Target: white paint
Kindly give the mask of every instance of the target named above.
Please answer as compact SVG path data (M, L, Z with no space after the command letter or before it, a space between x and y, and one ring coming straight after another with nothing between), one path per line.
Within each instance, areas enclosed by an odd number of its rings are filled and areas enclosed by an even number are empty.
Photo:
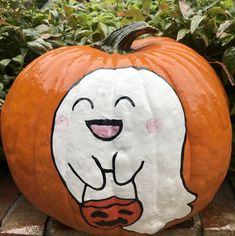
M133 184L131 183L127 184L123 186L118 185L114 183L112 173L108 173L106 174L107 180L107 184L106 182L105 188L100 191L97 191L91 188L87 188L85 196L85 201L92 200L96 200L108 198L111 196L115 196L117 197L127 199L125 198L133 199L135 198L135 194Z
M97 158L103 169L112 169L112 163L113 155L117 152L115 173L118 183L124 183L131 179L144 160L144 165L142 169L135 177L139 200L143 203L143 214L137 222L124 228L141 233L155 233L165 226L170 221L184 217L192 211L188 204L194 200L195 196L186 190L180 177L181 157L185 133L185 119L182 106L175 92L167 82L154 73L145 69L124 68L120 69L100 69L87 75L76 85L70 90L60 105L56 113L56 118L61 117L66 121L65 127L60 123L55 123L52 144L55 163L70 192L81 203L84 185L74 174L69 167L68 162L85 182L94 188L101 188L104 182L101 170L96 164L92 156ZM103 141L96 138L86 126L85 121L94 119L119 119L123 121L123 130L113 141ZM89 191L89 196L84 197L90 199L104 198L115 195L125 198L133 198L133 189L129 186L117 188L110 175L106 173L107 185L100 191ZM128 96L136 103L134 108L128 100L121 100L115 108L114 104L121 96ZM93 101L94 110L87 100L79 102L72 111L73 104L81 97L87 97Z

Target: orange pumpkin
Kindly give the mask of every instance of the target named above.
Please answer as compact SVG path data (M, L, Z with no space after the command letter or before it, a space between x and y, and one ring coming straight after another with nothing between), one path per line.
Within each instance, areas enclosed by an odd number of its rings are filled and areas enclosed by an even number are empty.
M224 178L230 162L231 146L231 128L225 92L215 73L206 60L191 49L169 38L151 37L134 41L140 35L146 33L156 33L155 29L143 23L135 23L112 33L106 40L92 46L77 46L65 47L50 51L34 61L21 72L12 86L2 110L2 136L4 148L12 175L18 187L34 205L47 214L76 229L99 235L132 235L151 234L171 225L184 221L205 207L212 199Z

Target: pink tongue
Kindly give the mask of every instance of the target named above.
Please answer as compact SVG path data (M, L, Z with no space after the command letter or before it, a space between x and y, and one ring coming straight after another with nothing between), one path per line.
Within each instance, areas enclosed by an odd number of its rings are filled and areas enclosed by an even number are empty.
M91 125L91 127L90 127L95 134L100 137L105 138L110 138L116 135L118 132L120 128L119 126L115 126L99 125Z

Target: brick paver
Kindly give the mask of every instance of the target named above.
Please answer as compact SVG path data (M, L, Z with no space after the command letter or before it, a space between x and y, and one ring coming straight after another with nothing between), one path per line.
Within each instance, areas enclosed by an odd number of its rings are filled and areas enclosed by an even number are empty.
M227 182L225 182L213 201L205 210L201 212L201 217L204 230L204 236L228 236L235 235L235 197L234 193L231 188Z
M45 236L90 236L89 234L73 230L73 229L69 227L64 225L57 221L51 218L50 218L47 225L46 232Z
M22 194L16 202L15 202L2 221L2 226L0 230L0 234L7 235L24 235L39 236L43 236L45 227L46 219L47 221L47 216L35 208L27 201L23 195Z
M4 170L0 170L0 225L1 227L2 220L12 205L16 200L19 197L20 193L15 184L10 176L9 172Z
M16 187L9 174L0 175L0 184L1 188L0 201L0 219L2 223L0 226L0 236L6 236L10 235L15 236L84 236L89 236L88 234L74 230L45 215L35 208L25 199L23 195L19 196L19 191ZM192 219L188 221L154 235L156 236L231 236L235 235L235 195L233 190L226 180L211 204L203 211Z
M158 236L201 236L202 234L202 228L201 221L199 215L196 215L190 220L183 223L179 225L174 226L171 228L164 230L164 231L157 234L155 235Z

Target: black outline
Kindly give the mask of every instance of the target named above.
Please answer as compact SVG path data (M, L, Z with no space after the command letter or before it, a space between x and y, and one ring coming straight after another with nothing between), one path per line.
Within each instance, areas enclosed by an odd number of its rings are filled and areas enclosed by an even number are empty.
M98 222L94 222L95 224L102 227L102 226L106 226L111 228L112 226L113 228L117 227L117 223L118 224L125 224L122 226L128 226L128 224L126 223L128 223L127 219L126 219L119 217L115 220L109 221L107 222L102 220ZM118 225L119 226L121 225Z
M125 209L120 210L118 211L120 214L129 215L129 216L133 214L133 212Z
M124 69L129 68L133 68L137 70L146 70L151 72L155 74L170 86L175 93L180 103L184 113L185 123L185 130L184 141L182 145L181 158L180 176L184 187L188 192L195 196L195 200L194 200L188 204L187 205L191 208L191 212L180 219L184 218L191 214L193 210L193 206L192 204L197 200L198 196L198 194L191 191L186 184L184 179L183 172L183 165L184 153L187 136L187 128L186 124L187 124L186 114L184 109L183 104L175 89L173 88L171 84L160 75L154 71L149 69L150 68L142 67L129 66L125 67L111 68L106 68L102 67L95 69L87 73L70 87L61 100L58 104L56 109L55 110L54 115L52 120L51 135L51 143L50 141L51 147L51 152L52 160L60 178L62 182L69 192L74 200L75 200L80 207L82 206L82 203L80 203L69 189L65 181L61 175L57 167L53 151L53 147L52 142L53 144L53 138L55 123L56 115L59 108L62 103L67 95L73 87L77 86L86 76L96 71L101 69L108 70ZM82 199L84 199L84 197L85 191L87 187L85 184L82 195ZM135 183L133 181L134 188L137 194L137 188ZM171 222L178 219L176 218L171 221L167 222L166 225ZM135 231L129 230L125 230L127 231L136 233Z
M98 218L96 217L103 218L107 218L108 216L108 214L104 212L98 210L94 212L91 214L92 219L93 218Z
M103 172L102 169L100 162L93 156L92 157L94 160L96 164L101 171L103 179L103 183L101 187L97 188L94 187L85 182L75 170L71 164L69 162L67 163L71 170L74 174L77 178L78 177L81 182L84 183L85 186L87 187L87 186L93 189L98 191L103 189L105 187L106 183L106 178L104 170Z
M124 199L127 200L131 201L127 204L119 204L117 205L124 206L128 206L133 202L137 200L139 201L139 200L135 198L130 198L132 199ZM117 204L115 203L111 203L113 204L108 205L104 207L103 205L102 207L96 206L92 206L92 207L97 209L104 208L106 209L111 207ZM91 201L93 202L100 201L100 199L98 200L95 199L95 200L82 201L84 202L80 204L83 206L84 206L85 203ZM116 196L112 196L107 198L101 199L103 200L107 200L112 198L115 197L120 199L120 198Z
M117 157L118 152L117 152L113 155L112 162L113 176L114 182L118 185L123 186L130 183L130 182L134 182L134 180L136 176L143 167L145 162L146 161L141 161L141 163L138 169L137 170L129 180L125 182L121 183L118 182L116 176L115 165L115 161Z
M73 105L72 107L72 111L74 111L75 106L81 101L85 101L84 100L89 102L91 106L91 109L94 109L94 104L91 99L84 97L77 99Z
M124 99L129 101L134 108L135 106L135 104L131 98L127 96L123 96L121 97L116 101L114 106L116 107L119 101Z

